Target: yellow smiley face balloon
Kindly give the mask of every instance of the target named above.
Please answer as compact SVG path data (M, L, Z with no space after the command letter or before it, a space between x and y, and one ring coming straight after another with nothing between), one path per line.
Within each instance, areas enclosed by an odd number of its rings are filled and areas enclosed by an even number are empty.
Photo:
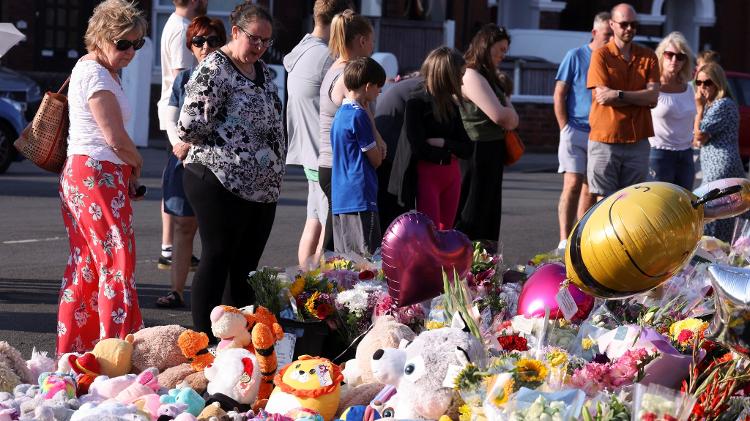
M571 232L565 254L567 276L583 291L601 298L621 298L647 291L660 285L676 273L690 258L703 233L703 205L695 205L698 196L679 186L662 182L645 182L625 188L599 202L587 212Z

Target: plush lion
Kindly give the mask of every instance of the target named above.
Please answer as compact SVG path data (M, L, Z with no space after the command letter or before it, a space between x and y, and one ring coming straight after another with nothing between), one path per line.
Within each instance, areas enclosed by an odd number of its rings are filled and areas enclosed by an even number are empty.
M334 417L340 398L340 388L343 378L340 367L327 359L305 355L301 355L298 360L291 363L281 369L274 379L276 387L273 391L266 406L266 411L272 413L286 414L291 410L297 408L309 409L317 412L327 421L331 421Z

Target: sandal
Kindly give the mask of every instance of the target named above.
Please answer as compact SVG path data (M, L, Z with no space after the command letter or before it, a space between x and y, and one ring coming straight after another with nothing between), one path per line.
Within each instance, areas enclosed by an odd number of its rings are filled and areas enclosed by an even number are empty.
M166 296L160 297L156 300L156 306L162 308L177 308L184 307L185 303L179 294L175 291L170 291Z

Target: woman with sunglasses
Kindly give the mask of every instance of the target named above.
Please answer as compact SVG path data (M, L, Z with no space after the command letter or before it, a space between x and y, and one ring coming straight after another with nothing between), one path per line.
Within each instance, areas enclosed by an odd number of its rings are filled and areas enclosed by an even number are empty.
M69 120L68 157L60 177L60 196L62 200L62 214L70 242L70 255L62 281L57 328L57 354L89 351L102 338L123 337L143 327L135 285L135 245L131 199L137 195L139 178L143 161L124 125L133 116L117 72L127 66L144 43L147 24L141 11L126 0L106 0L96 7L89 21L84 40L88 53L77 62L72 71L68 90Z
M184 307L183 294L187 277L191 264L194 237L197 230L197 221L193 210L185 195L183 184L183 161L190 148L190 144L181 141L177 133L177 122L185 97L185 86L193 73L193 67L178 73L172 86L172 92L164 114L167 135L172 147L163 176L162 184L164 212L173 216L174 229L172 262L170 273L171 291L165 296L157 298L156 305L163 308ZM186 31L186 41L187 47L195 57L198 63L202 62L208 55L226 43L226 32L222 21L218 19L211 19L206 16L199 16L192 20Z
M272 18L266 8L244 1L235 7L230 16L232 25L230 42L206 57L196 68L185 89L186 93L177 128L180 140L191 145L185 159L184 190L197 218L202 247L200 262L192 283L192 314L195 328L212 336L210 311L220 303L241 307L255 303L255 293L247 282L248 273L257 267L272 228L285 167L286 145L281 113L281 102L269 69L260 58L273 42Z
M679 185L689 190L693 189L695 174L692 146L692 125L696 116L695 94L692 86L687 82L691 79L693 55L684 36L679 32L672 32L663 39L656 50L661 76L661 85L657 105L650 110L654 129L654 136L649 138L650 147L649 162L649 179L656 181L663 181Z
M702 182L706 183L725 178L736 177L745 178L746 174L740 158L738 142L739 115L737 105L729 88L728 82L724 71L718 63L707 63L698 70L694 82L696 89L695 102L697 109L694 126L693 146L700 149L700 156L702 175ZM705 225L704 233L726 241L730 241L733 233L734 218L718 220Z

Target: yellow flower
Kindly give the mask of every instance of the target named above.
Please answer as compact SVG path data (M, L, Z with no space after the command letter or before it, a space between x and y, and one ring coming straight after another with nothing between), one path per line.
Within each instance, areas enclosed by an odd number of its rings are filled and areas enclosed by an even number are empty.
M492 402L494 405L499 407L507 403L510 396L513 393L514 383L512 379L510 379L503 385L502 389L499 393L492 397Z
M683 330L689 330L696 334L706 329L708 325L708 323L698 319L694 318L689 318L675 322L670 326L669 331L671 338L676 341L678 337Z
M547 360L551 367L557 367L566 363L568 360L566 353L558 350L555 350L547 355Z
M427 330L432 330L441 328L445 327L445 323L437 321L432 320L425 322L425 326Z
M591 338L587 337L583 339L582 340L581 345L583 349L587 351L591 349L591 348L594 344L594 342Z
M525 382L543 382L547 375L548 369L541 361L533 359L521 359L516 364L516 372L520 381Z
M470 421L472 412L470 407L466 404L464 404L459 407L459 421Z
M307 299L305 303L305 307L310 314L316 314L316 306L315 308L316 301L320 296L320 292L316 291Z
M290 294L294 297L296 297L304 291L305 283L305 279L301 276L297 276L294 281L289 288Z

